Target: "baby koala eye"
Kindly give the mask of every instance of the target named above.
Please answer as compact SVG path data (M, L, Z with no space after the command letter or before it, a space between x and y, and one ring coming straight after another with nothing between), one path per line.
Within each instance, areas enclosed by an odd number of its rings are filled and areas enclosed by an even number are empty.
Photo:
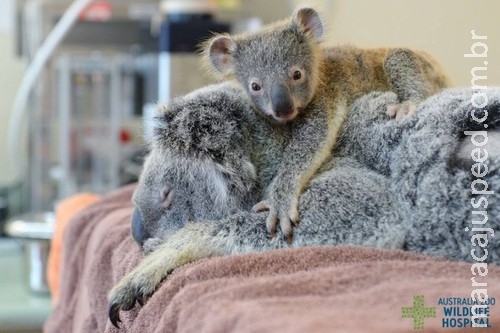
M261 90L261 86L258 84L254 82L254 83L251 84L251 88L253 91L257 91L256 92Z
M302 73L300 71L296 70L293 74L293 80L297 80L301 79L302 75Z

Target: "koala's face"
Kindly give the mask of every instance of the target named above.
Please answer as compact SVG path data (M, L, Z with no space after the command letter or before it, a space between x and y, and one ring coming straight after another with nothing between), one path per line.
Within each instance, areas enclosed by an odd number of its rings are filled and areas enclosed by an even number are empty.
M150 252L189 222L194 222L219 219L227 216L239 206L239 201L235 200L230 186L222 179L215 163L193 158L188 159L177 157L158 147L154 147L145 162L144 168L132 200L136 207L132 219L132 235L145 253Z
M134 193L132 201L136 207L132 219L132 236L145 252L149 252L153 247L181 228L192 218L189 208L189 202L183 192L184 188L177 179L176 169L172 167L169 163L163 160L160 155L153 151L146 160L143 171L140 178L139 184Z
M239 82L246 90L257 109L265 115L281 122L293 120L309 103L314 95L317 82L318 68L317 50L313 46L309 38L302 33L290 28L279 31L273 31L257 34L235 41L235 47L232 54L234 61L234 72Z
M223 76L234 75L245 89L256 107L263 114L280 122L284 122L292 120L309 104L315 94L322 58L319 44L323 35L323 25L319 14L312 8L303 7L296 10L290 19L267 26L256 32L232 37L228 35L222 35L212 38L207 44L206 51L208 67L212 69L215 73Z

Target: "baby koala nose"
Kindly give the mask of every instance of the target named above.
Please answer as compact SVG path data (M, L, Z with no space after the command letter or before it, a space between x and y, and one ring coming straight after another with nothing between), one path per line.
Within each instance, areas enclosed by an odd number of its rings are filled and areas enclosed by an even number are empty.
M293 101L288 88L285 84L277 83L271 86L270 94L273 110L276 116L280 118L287 118L294 113Z
M144 223L142 215L140 211L136 208L133 213L131 227L131 232L134 239L139 245L140 246L142 246L145 240L150 237L146 234L146 233L144 229Z

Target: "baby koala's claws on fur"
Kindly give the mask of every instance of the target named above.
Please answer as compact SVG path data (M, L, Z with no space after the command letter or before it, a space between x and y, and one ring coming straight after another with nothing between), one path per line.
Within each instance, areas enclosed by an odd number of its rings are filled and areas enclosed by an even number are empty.
M408 117L413 116L417 108L417 104L415 102L411 101L405 101L404 103L398 104L389 105L387 108L386 114L391 118L400 119L404 117Z
M298 223L298 214L296 208L290 209L288 213L279 213L275 206L267 200L263 200L255 205L253 208L253 212L269 211L269 214L266 220L266 226L269 233L272 238L274 238L276 234L276 228L278 221L281 229L285 237L290 244L293 240L293 230L292 225L297 227Z
M269 211L269 214L266 220L266 227L269 234L272 239L276 236L277 214L276 210L274 208L267 200L263 200L255 205L252 209L255 212Z
M297 227L299 224L299 217L297 204L293 204L289 211L288 215L289 215L291 222L293 225L293 226Z
M264 200L259 202L252 207L252 211L255 212L260 212L268 210L272 210L271 209L269 202L266 200Z
M280 227L284 235L288 242L291 242L293 230L292 227L292 223L289 216L286 214L282 214L279 219L280 223Z

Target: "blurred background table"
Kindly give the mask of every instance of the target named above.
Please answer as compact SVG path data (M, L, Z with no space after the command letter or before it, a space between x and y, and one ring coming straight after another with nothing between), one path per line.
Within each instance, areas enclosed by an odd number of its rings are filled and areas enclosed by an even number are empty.
M30 291L26 279L24 255L21 243L15 240L0 237L0 333L29 333L42 332L43 323L51 312L51 301L49 294L35 294Z

